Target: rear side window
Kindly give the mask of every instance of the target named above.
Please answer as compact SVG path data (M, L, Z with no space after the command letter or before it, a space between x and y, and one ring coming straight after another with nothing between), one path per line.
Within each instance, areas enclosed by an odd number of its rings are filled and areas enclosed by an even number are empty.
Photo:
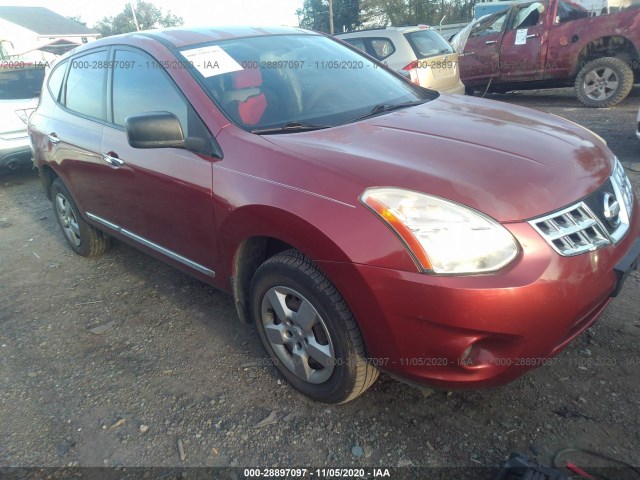
M48 81L48 87L51 94L56 101L58 101L60 97L60 93L63 80L66 69L68 63L64 61L64 63L56 66L50 75Z
M373 56L379 60L383 60L393 54L395 50L393 43L389 40L384 38L373 38L369 40Z
M366 52L366 46L364 40L359 38L353 38L349 39L345 39L346 42L359 49Z
M65 99L65 104L67 108L81 114L98 119L106 120L104 94L107 68L100 68L101 65L105 65L107 60L107 51L101 51L74 58L70 62L70 68L66 84Z
M348 43L372 56L380 61L392 55L395 51L395 46L388 38L381 38L362 37L358 38L343 39Z
M586 9L579 5L569 2L563 1L559 1L557 11L556 23L565 23L573 20L587 18L589 17L589 13Z
M41 92L45 70L42 68L8 68L6 69L0 69L0 100L8 100L29 99L39 97Z
M113 80L113 123L124 127L126 118L132 115L155 111L167 111L175 114L180 121L185 135L188 135L188 106L186 102L178 92L172 81L157 62L150 57L136 52L125 50L117 50L115 58Z
M405 34L405 35L418 59L428 57L445 54L450 54L454 52L450 44L436 31L429 29L425 29Z

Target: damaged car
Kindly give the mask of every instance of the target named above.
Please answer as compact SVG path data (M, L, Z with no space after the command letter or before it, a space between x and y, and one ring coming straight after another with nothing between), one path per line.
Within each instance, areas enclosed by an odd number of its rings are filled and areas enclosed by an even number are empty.
M302 29L240 27L156 30L109 37L80 47L61 57L46 78L41 102L29 120L29 130L43 186L69 248L86 258L104 253L114 238L131 245L233 296L239 320L254 324L270 364L297 390L322 403L345 403L366 391L382 371L404 381L448 389L473 389L504 384L549 361L597 319L623 286L640 255L640 208L624 168L600 137L577 124L537 111L473 97L440 93L421 88L381 63L331 37Z

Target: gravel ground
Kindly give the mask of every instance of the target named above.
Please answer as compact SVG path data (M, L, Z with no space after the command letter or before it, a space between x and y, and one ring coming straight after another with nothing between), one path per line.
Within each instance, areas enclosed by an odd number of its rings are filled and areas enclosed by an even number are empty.
M287 467L472 467L501 465L513 450L550 465L554 453L564 447L586 447L640 466L640 346L640 273L632 272L622 292L595 326L578 338L554 363L540 368L506 387L474 392L436 392L430 396L382 375L374 387L356 401L337 407L314 403L291 389L268 363L253 327L238 323L231 298L117 241L107 255L92 260L76 256L66 246L35 174L21 171L0 177L0 466L150 466L180 468L188 466ZM640 141L634 135L640 92L636 87L631 97L614 109L600 110L581 108L569 89L491 96L495 99L555 113L588 127L603 136L627 168L637 190L640 179L638 156ZM592 458L581 465L594 466Z

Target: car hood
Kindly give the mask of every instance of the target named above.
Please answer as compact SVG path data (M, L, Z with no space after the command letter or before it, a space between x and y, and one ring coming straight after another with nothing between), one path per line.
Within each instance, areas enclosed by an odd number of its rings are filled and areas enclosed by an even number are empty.
M450 199L481 211L502 222L523 220L553 211L576 201L590 193L606 181L613 168L614 156L598 136L578 125L555 116L500 102L463 96L441 95L437 99L422 105L392 112L355 123L311 132L264 136L263 138L290 152L295 152L301 160L314 163L316 169L324 169L327 175L310 180L318 193L350 203L366 188L373 186L390 186L406 188Z

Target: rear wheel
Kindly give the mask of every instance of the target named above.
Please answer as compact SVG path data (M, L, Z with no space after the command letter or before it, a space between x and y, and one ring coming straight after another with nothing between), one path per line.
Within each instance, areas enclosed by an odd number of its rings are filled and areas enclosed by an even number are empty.
M251 291L252 314L260 338L267 352L280 371L293 387L315 400L330 403L345 403L359 396L374 383L378 376L378 371L367 362L362 338L355 320L342 297L326 276L306 257L296 250L288 250L269 259L258 269L252 282Z
M627 63L620 59L612 57L604 57L590 61L581 69L576 78L575 83L576 95L580 102L589 107L596 108L604 108L614 106L626 98L632 89L634 78L633 70Z
M51 189L51 196L56 214L56 218L68 244L75 253L87 257L100 255L106 251L110 244L110 238L103 233L90 225L83 220L75 203L66 187L60 179L56 179L52 184Z

